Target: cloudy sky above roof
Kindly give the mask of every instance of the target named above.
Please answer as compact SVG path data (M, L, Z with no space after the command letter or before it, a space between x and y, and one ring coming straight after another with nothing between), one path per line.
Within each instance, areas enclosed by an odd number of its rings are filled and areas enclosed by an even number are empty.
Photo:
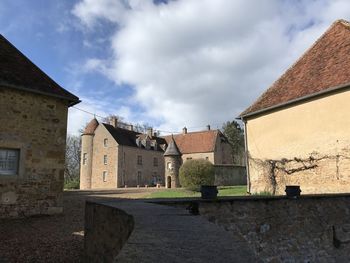
M334 21L340 18L350 20L350 2L346 0L295 1L217 0L176 0L172 1L130 0L81 0L77 1L13 0L1 0L0 5L0 32L35 63L62 86L79 96L83 101L77 107L101 116L116 114L122 116L126 122L147 123L162 131L177 132L185 125L192 130L204 129L207 124L219 129L224 121L233 120L282 74ZM76 133L93 116L72 107L69 112L69 133Z

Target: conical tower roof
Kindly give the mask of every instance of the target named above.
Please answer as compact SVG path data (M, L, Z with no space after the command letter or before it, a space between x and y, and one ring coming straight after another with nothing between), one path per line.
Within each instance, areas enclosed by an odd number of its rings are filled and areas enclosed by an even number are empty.
M95 131L99 124L99 123L96 118L95 118L91 120L87 125L83 133L83 135L93 135Z
M173 137L172 136L170 143L169 143L167 148L164 154L164 156L181 156L181 154L176 144L176 142L175 142Z

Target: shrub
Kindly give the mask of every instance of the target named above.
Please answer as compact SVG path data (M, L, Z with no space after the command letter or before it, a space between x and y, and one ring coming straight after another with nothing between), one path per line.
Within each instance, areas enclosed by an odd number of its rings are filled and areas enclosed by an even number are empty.
M201 185L214 185L215 177L215 172L214 167L209 161L202 159L195 160L188 160L180 167L179 176L181 186L190 190L199 191Z
M64 185L64 189L79 189L79 183L80 185L79 179L75 179L71 180L65 180Z

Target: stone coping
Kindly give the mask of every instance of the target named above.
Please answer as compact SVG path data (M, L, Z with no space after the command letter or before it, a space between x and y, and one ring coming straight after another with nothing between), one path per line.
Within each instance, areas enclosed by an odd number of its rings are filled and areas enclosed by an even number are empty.
M183 198L168 198L146 199L137 199L140 201L152 203L165 204L177 204L193 202L200 202L204 203L217 202L223 202L246 201L264 201L287 200L301 200L316 199L333 198L350 197L350 193L342 193L338 194L315 194L301 195L298 197L287 197L286 195L276 196L257 196L253 195L247 196L225 196L219 197L215 199L203 199L199 197Z

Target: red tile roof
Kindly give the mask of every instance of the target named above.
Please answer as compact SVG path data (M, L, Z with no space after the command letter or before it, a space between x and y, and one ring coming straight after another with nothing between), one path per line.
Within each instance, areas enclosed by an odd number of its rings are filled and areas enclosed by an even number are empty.
M208 131L192 132L185 134L172 135L173 137L179 149L182 154L193 153L211 152L215 150L215 145L216 141L219 131L217 130L212 130ZM172 136L164 136L168 145L171 141Z
M311 48L307 50L301 58L294 64L264 93L248 108L239 116L243 117L273 107L317 93L323 92L335 87L350 84L350 23L344 20L338 20L317 40Z
M0 33L0 86L25 90L50 96L59 97L67 100L71 102L71 104L75 104L79 102L79 98L61 87L34 64L4 37Z

